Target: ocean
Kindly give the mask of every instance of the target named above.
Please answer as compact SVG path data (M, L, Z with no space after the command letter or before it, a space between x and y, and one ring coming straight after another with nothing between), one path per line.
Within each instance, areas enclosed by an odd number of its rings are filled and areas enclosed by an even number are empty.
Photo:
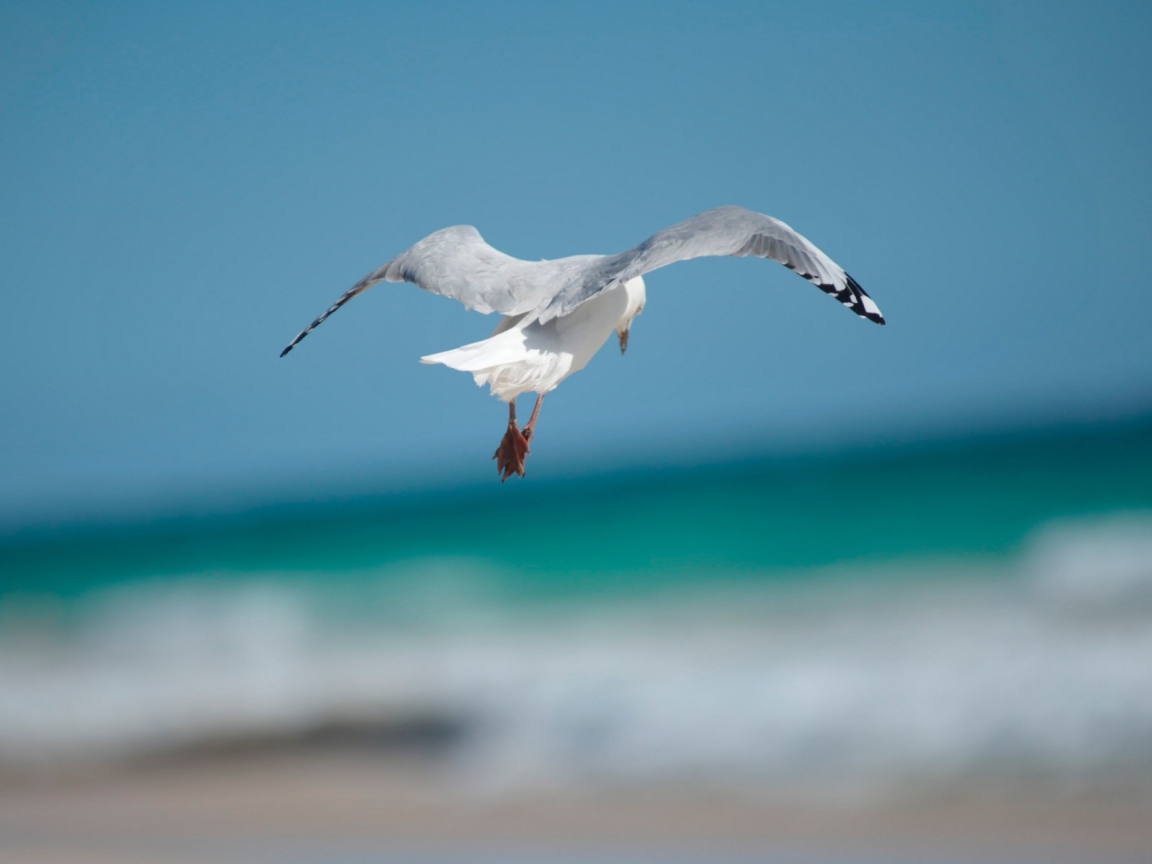
M183 752L330 741L428 752L475 789L591 789L660 783L759 790L786 789L836 797L970 782L1044 783L1058 789L1152 787L1152 423L1143 421L785 456L765 456L690 468L637 468L561 481L538 478L481 488L447 488L259 504L241 509L13 528L0 535L0 772L27 772Z

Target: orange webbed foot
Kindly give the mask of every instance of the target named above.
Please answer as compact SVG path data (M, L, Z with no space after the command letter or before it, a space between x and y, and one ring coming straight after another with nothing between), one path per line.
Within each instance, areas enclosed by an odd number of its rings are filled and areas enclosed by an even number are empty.
M506 432L493 457L497 462L498 473L502 475L501 482L505 481L514 473L521 477L525 476L525 466L526 458L530 454L529 441L531 430L526 435L519 430L516 423L512 420L508 425Z

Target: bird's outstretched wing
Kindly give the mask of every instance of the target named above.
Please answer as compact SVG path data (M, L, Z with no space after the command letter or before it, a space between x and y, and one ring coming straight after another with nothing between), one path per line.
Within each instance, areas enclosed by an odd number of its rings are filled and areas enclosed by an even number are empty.
M388 263L364 277L338 299L322 314L296 336L283 350L280 355L281 358L288 354L292 349L310 333L343 305L356 296L384 279L384 273L392 262Z
M296 336L280 355L285 356L306 336L349 300L382 281L411 282L426 290L458 300L468 308L485 313L497 312L506 315L518 315L536 308L554 293L554 286L538 278L541 262L526 262L503 253L487 244L473 226L463 225L443 229L425 238L398 256L367 275L346 292L326 311Z
M708 256L755 256L772 259L795 271L859 315L878 324L884 324L885 320L878 307L854 279L813 244L785 223L766 215L735 206L726 206L707 211L661 231L631 249L617 255L607 256L589 265L567 282L561 290L537 311L541 322L567 314L580 304L609 287L679 261Z

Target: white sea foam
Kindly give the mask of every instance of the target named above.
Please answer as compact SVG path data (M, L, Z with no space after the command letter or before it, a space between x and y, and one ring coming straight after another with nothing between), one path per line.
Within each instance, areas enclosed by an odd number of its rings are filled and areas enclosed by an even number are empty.
M1028 562L1036 588L1050 599L1075 605L1113 606L1132 603L1152 603L1152 512L1139 511L1110 515L1096 519L1068 520L1053 523L1037 533L1030 545Z
M283 579L219 574L108 592L86 605L74 626L21 628L11 616L0 637L0 760L10 765L108 757L250 733L298 731L333 719L437 716L459 721L466 733L447 756L464 778L495 786L613 784L659 780L844 790L980 776L1038 776L1065 783L1149 779L1152 766L1152 606L1128 601L1145 590L1152 546L1152 522L1126 516L1119 521L1050 526L1006 576L929 564L906 565L898 577L846 572L793 589L714 588L607 603L513 605L497 602L481 566L468 562L418 562L407 579L386 578L343 595Z

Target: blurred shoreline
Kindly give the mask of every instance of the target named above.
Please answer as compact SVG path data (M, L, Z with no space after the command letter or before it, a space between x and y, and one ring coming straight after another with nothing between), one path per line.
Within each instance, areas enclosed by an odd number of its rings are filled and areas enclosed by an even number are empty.
M680 784L658 784L580 791L491 792L459 787L426 756L335 748L331 750L261 752L219 760L191 759L0 785L0 862L57 861L97 862L288 861L666 861L909 862L1080 862L1136 864L1152 855L1152 798L1122 789L1056 793L1044 787L965 784L839 801L782 792L769 795Z
M474 847L504 862L513 850L548 849L549 860L616 861L631 847L646 861L684 847L709 860L864 860L1129 861L1152 855L1152 423L799 460L777 459L505 489L359 499L108 526L70 526L5 537L0 550L0 860L94 860L85 847L116 861L218 860L367 861L408 848L408 860L471 861Z
M357 580L350 586L282 582L265 575L109 587L77 604L66 626L8 620L0 642L0 770L17 774L194 752L205 754L370 742L381 748L438 747L460 782L520 789L573 788L688 781L768 790L813 787L837 797L863 790L1024 780L1070 789L1152 785L1152 571L1152 512L1053 524L1037 533L1020 559L999 563L925 561L916 566L848 568L756 583L720 575L663 591L511 600L487 570L470 574L460 561L407 571L406 579Z

